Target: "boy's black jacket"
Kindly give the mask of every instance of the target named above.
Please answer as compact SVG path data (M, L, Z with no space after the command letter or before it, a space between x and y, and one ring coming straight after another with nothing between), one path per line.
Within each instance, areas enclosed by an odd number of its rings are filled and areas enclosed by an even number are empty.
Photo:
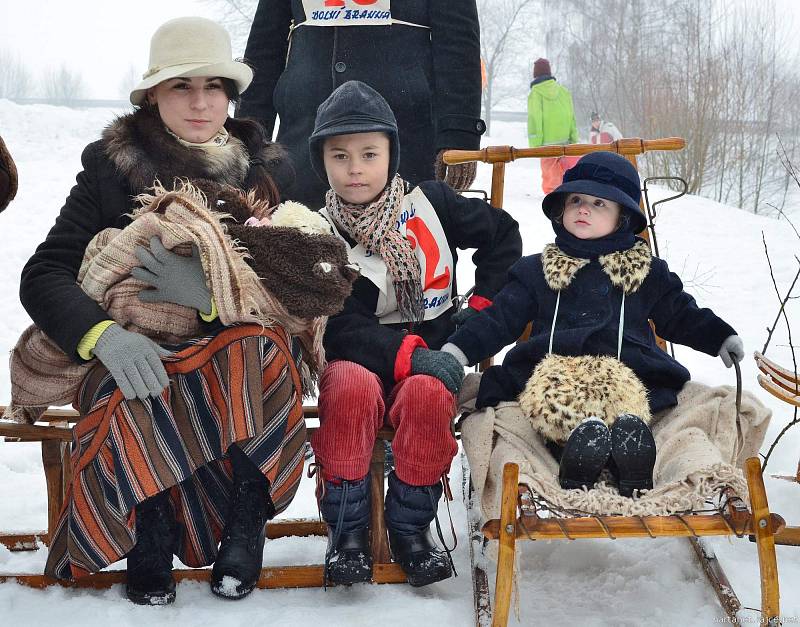
M507 212L492 207L480 199L460 196L444 183L429 181L419 185L434 208L441 223L456 265L456 249L477 248L472 258L475 265L475 294L491 301L508 279L508 269L521 255L522 247L518 224ZM375 313L378 297L378 288L370 281L362 276L354 283L352 295L346 300L343 312L329 319L324 339L327 360L342 359L355 362L378 374L389 390L395 382L394 371L398 351L408 332L421 336L430 348L438 350L455 328L451 320L452 312L446 312L437 318L415 325L411 330L409 324L381 325ZM457 295L455 267L451 269L453 278L452 295Z

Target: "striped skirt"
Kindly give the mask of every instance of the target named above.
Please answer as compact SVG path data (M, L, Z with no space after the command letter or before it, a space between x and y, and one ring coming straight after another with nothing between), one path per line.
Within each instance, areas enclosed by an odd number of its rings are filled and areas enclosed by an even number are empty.
M95 572L124 557L136 543L135 508L139 502L168 489L180 531L176 554L187 566L198 567L213 563L228 509L233 474L225 452L236 441L269 480L271 497L278 513L289 506L301 479L306 431L303 417L301 381L298 369L299 351L293 353L291 339L282 329L245 325L226 328L216 335L181 345L172 359L165 362L171 385L156 399L126 401L105 367L94 368L81 384L77 404L82 417L74 429L71 453L72 480L50 548L45 573L65 580Z

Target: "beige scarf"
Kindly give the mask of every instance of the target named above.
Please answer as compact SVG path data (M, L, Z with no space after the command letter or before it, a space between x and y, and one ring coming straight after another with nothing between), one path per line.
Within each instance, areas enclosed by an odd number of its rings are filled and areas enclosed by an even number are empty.
M223 127L213 136L208 140L204 142L190 142L181 138L167 127L165 127L166 131L178 141L182 145L190 148L209 149L219 148L227 144L229 137L228 131Z
M147 245L153 236L159 236L167 249L188 253L192 244L198 247L220 321L227 326L238 323L256 323L268 326L278 325L284 332L299 337L308 367L304 367L304 390L308 395L313 389L313 378L325 367L322 339L327 317L307 319L291 315L277 297L264 288L263 283L245 261L246 251L235 247L220 221L221 214L209 210L201 193L187 182L174 192L157 186L153 194L137 197L142 206L134 212L134 221L124 229L109 228L99 232L87 247L78 277L80 287L116 321L127 329L142 333L162 343L173 344L203 335L203 328L195 310L172 303L144 303L138 299L138 293L148 286L130 276L130 269L141 264L134 252L138 245ZM71 404L82 380L95 363L76 364L37 327L31 326L21 336L11 354L10 369L12 400L3 417L22 422L32 422L49 406Z
M345 203L332 189L326 193L326 209L337 225L363 246L368 253L378 254L386 264L393 282L399 311L404 320L415 321L421 320L423 315L423 296L421 280L421 269L410 243L399 231L399 217L404 196L404 180L396 174L383 193L374 201L368 204L357 205Z

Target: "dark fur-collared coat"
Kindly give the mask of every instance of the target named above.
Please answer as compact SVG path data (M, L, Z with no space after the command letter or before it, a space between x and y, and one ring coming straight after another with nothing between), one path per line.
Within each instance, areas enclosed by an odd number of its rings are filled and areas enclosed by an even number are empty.
M658 346L648 321L653 319L657 332L666 340L685 345L715 357L724 340L737 332L709 309L698 307L695 299L684 290L680 278L670 270L664 260L652 256L646 242L639 240L631 250L615 252L592 261L568 256L553 244L547 246L543 253L524 257L510 269L510 281L495 297L492 305L471 319L447 340L460 347L471 365L517 340L529 321L533 323L530 339L512 348L507 354L501 366L493 366L482 375L477 402L478 407L495 406L498 402L516 400L525 387L534 369L547 354L557 297L561 293L553 337L553 354L569 356L590 355L616 356L622 294L625 290L624 333L620 359L644 384L652 414L677 404L677 393L690 378L688 370Z
M109 319L108 314L81 290L76 280L87 244L100 231L108 227L124 228L131 221L128 215L135 206L134 197L151 187L156 179L170 188L175 178L206 179L244 189L257 188L265 195L285 188L293 180L293 171L283 149L265 139L262 128L253 121L229 119L225 125L230 135L229 143L212 158L207 151L186 147L167 131L156 111L143 108L117 119L104 130L102 138L85 147L81 158L83 167L52 229L23 269L20 290L21 302L32 319L66 354L78 362L82 361L76 350L81 338L98 322Z
M317 108L337 87L350 80L359 80L373 87L386 99L395 114L399 131L400 153L399 173L411 185L434 179L434 162L438 150L446 148L477 150L486 124L480 119L481 89L479 22L475 0L397 0L391 3L391 18L405 22L384 26L299 26L306 18L302 0L259 0L244 58L255 68L254 81L243 94L238 114L261 120L271 137L277 116L281 119L276 139L289 150L298 174L296 186L288 191L288 197L316 209L322 206L328 186L312 170L307 141L313 130Z

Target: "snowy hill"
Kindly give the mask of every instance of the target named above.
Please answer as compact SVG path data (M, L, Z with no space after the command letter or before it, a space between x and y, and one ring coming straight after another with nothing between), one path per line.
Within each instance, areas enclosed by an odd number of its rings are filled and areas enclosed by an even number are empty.
M465 515L460 493L461 465L457 457L450 474L456 500L452 511L460 542L454 556L460 577L425 588L359 585L350 589L258 590L242 602L228 603L211 596L206 584L182 583L174 606L147 609L127 603L120 585L108 591L32 590L12 584L0 584L0 615L6 625L136 625L181 624L227 626L261 623L307 625L470 625L473 621ZM521 554L520 608L521 624L640 625L706 625L723 622L724 614L685 540L654 540L547 542L523 543ZM764 218L691 195L662 207L657 223L660 251L703 306L709 306L728 321L744 339L747 351L761 350L778 308L764 252L762 233L766 239L778 285L784 293L796 272L800 241L786 223ZM21 267L47 234L80 168L80 152L119 111L95 109L79 111L41 105L20 106L0 99L0 130L17 162L20 175L20 195L0 217L0 293L5 295L0 323L0 351L7 353L30 321L17 299ZM7 532L40 530L46 526L45 490L38 444L0 443L0 529ZM536 252L554 236L541 211L540 171L535 159L507 165L505 206L522 225L526 254ZM743 604L752 609L761 605L755 544L736 539L710 541ZM325 539L268 540L264 556L265 565L319 563L324 557ZM800 620L800 548L778 547L782 613L789 620ZM717 360L678 346L675 353L697 380L710 384L734 384L733 374ZM770 507L793 525L800 524L800 485L766 477ZM792 415L787 408L757 387L755 363L748 357L742 365L745 386L775 411L763 452ZM800 453L800 431L790 431L771 458L767 474L794 474ZM0 571L42 572L46 551L13 554L0 546ZM524 123L496 121L485 144L527 145ZM305 479L287 516L316 516L312 481ZM768 354L781 364L792 363L784 330L773 339ZM0 365L0 405L9 399L8 368ZM470 285L469 256L463 256L459 271L461 285ZM477 187L489 189L490 167L480 166ZM742 621L756 623L755 612L743 610ZM796 301L788 311L791 320L800 321Z

